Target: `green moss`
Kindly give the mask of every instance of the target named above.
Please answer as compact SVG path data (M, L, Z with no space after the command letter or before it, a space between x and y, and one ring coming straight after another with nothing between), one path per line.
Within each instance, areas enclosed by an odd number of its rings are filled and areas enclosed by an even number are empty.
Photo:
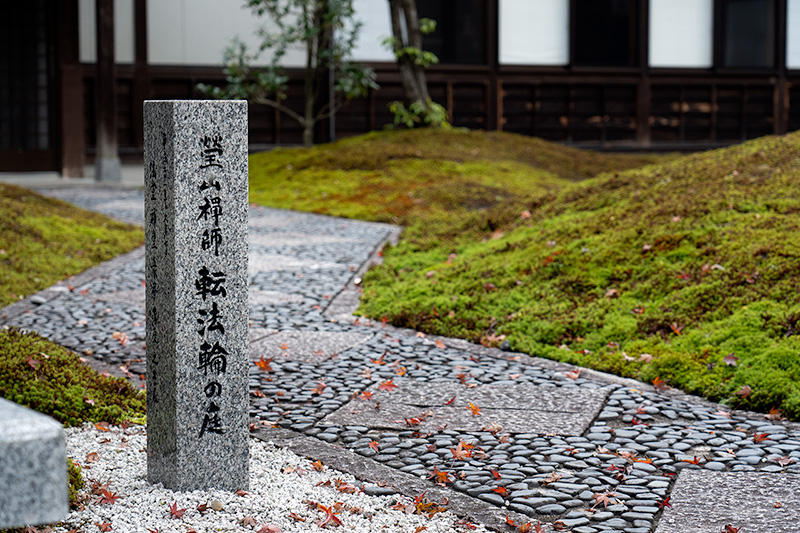
M22 188L11 185L0 184L0 306L5 306L22 297L43 289L58 281L141 245L144 241L142 229L114 221L105 216L80 209L58 200L47 198Z
M81 503L81 498L80 491L86 486L82 474L82 469L78 463L73 461L71 458L67 458L68 488L68 496L70 509L77 509Z
M514 349L649 381L659 376L677 387L740 407L763 410L777 407L792 418L799 419L797 325L800 314L800 203L796 186L800 172L800 133L781 137L768 137L739 146L622 172L613 172L528 199L531 218L506 217L499 240L490 233L455 235L421 256L418 238L410 231L399 245L385 251L385 264L365 275L362 313L434 333L463 336L478 342L492 335L506 335ZM739 358L737 366L728 366L721 359L730 352ZM734 394L745 384L754 390L746 399ZM451 250L459 253L445 269L442 260ZM652 362L637 361L643 352L652 356ZM626 361L623 352L636 361Z
M4 354L0 361L0 396L50 416L68 426L80 425L85 422L106 422L114 424L133 418L143 416L146 407L144 391L136 391L126 380L100 375L82 363L77 355L32 333L23 333L14 329L0 330L0 352Z

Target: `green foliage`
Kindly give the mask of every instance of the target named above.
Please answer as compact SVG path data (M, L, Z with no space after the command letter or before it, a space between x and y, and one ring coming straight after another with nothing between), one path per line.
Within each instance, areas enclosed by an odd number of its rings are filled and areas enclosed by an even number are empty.
M0 396L50 416L68 426L80 425L85 422L106 422L114 424L143 415L146 409L144 392L135 390L126 380L100 375L82 363L77 355L33 333L23 333L15 329L0 330L0 352L4 354L0 361Z
M256 16L266 16L272 28L263 27L259 32L261 43L258 50L251 52L240 39L234 39L224 52L223 62L226 84L223 88L198 83L198 92L217 99L242 99L276 108L299 122L304 127L304 140L309 146L313 138L314 123L327 117L347 100L366 95L369 89L377 89L374 70L350 60L361 26L354 18L355 13L350 0L248 0L247 4ZM297 47L305 51L305 105L301 112L284 104L289 79L282 64L288 51ZM325 75L333 74L336 102L318 101ZM269 58L261 59L264 52L269 54ZM260 63L266 67L252 67Z
M251 198L258 203L406 224L401 243L384 251L384 264L365 274L361 313L432 333L461 337L492 346L507 338L513 349L650 382L658 376L676 387L736 407L765 411L777 407L794 420L800 417L800 206L795 187L800 173L800 133L760 139L739 146L680 158L632 157L578 151L537 140L493 133L425 130L375 133L313 150L279 151L251 157ZM753 390L749 396L736 395L745 384ZM593 169L606 172L589 180Z
M447 120L447 112L444 107L428 99L427 105L419 100L411 103L407 109L401 101L394 101L389 104L389 108L394 116L393 127L402 127L410 129L420 127L449 128L450 124Z
M44 197L31 191L11 185L0 184L0 306L5 306L24 296L46 288L54 283L143 244L144 236L141 228L114 221L103 215L83 210L61 201Z

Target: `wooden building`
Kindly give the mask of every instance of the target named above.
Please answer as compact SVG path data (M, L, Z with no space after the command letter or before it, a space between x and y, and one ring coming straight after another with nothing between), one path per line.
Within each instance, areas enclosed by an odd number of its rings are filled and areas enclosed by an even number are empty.
M698 149L733 143L758 136L800 128L800 0L418 0L420 15L438 20L437 32L425 38L425 47L440 56L441 63L428 71L431 96L446 107L455 126L513 132L598 149ZM96 0L0 0L4 15L0 21L0 170L58 170L67 175L80 175L96 150ZM221 60L223 47L235 34L253 43L258 22L239 0L114 0L114 25L116 134L122 159L142 158L142 102L146 99L197 98L196 83L222 83ZM338 138L377 129L392 121L386 104L403 96L392 56L379 43L389 32L388 0L353 0L364 26L356 58L374 66L381 89L351 103L335 117L335 132ZM253 147L300 143L300 125L268 108L252 106L250 139ZM300 56L286 60L293 78L288 102L301 102ZM323 124L317 133L318 142L328 140L329 128Z

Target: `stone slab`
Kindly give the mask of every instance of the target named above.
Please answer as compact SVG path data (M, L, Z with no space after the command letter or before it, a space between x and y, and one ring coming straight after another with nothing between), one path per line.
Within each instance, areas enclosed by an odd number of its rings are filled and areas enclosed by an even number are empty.
M251 288L249 292L249 305L278 305L288 303L301 303L305 300L301 295L277 291L266 291Z
M666 509L657 526L656 533L719 532L728 524L745 532L793 533L800 531L800 475L758 472L716 472L705 470L683 470L679 475L670 497L671 509Z
M247 489L249 479L248 402L249 341L248 336L248 250L247 103L243 101L172 101L145 101L145 206L148 417L148 481L176 490Z
M324 423L343 425L364 425L373 429L390 429L403 430L413 427L421 431L435 431L445 425L449 430L475 432L494 424L500 424L503 432L572 435L581 435L593 421L605 401L607 390L597 389L541 387L529 384L509 385L483 385L470 389L459 383L430 383L393 380L399 387L389 392L372 388L373 396L370 400L355 398L324 419ZM469 402L480 408L480 413L475 416L469 406ZM418 424L411 425L405 419L424 419Z
M271 329L265 328L252 328L252 327L248 329L248 337L250 342L252 343L265 337L273 334L278 332L278 330Z
M258 253L253 253L250 257L250 273L253 274L264 271L297 270L314 270L336 268L342 268L340 264L328 261L301 259L287 255Z
M256 210L251 210L252 213L249 224L252 229L268 229L281 228L292 225L292 223L300 219L300 217L289 214L285 216L268 215Z
M326 244L337 244L353 242L353 239L337 236L330 235L308 234L293 232L283 232L279 233L262 234L256 233L250 235L250 246L277 247L308 246Z
M62 426L51 418L4 399L0 398L0 472L0 529L19 527L57 522L68 515L68 505L65 439Z
M322 332L310 331L306 332L287 330L263 338L251 344L250 351L251 358L258 360L261 356L268 357L274 357L276 362L288 360L319 363L328 359L332 356L370 339L372 335L368 334L352 332Z

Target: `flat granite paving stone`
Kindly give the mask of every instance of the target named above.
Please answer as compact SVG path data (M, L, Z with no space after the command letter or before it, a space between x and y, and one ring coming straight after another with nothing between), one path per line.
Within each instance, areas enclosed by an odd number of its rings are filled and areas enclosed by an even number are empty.
M248 334L249 342L252 343L265 337L273 334L278 332L278 330L265 328L257 328L250 327L248 330Z
M301 295L277 291L266 291L257 289L250 287L248 300L250 305L272 305L288 303L301 303L306 300Z
M327 244L350 243L355 241L349 238L332 235L310 234L292 232L268 233L254 233L249 235L249 242L251 246L277 247L306 246L322 244Z
M683 470L679 475L671 494L672 509L665 509L655 533L718 532L728 524L745 532L794 533L800 530L800 474L772 474L761 472L713 472L705 470Z
M274 215L266 214L262 211L258 209L251 209L249 219L249 227L254 229L269 228L281 228L292 225L294 223L302 219L302 215L289 213L285 215Z
M141 218L144 219L144 205L141 197L134 197L136 198L122 199L98 204L93 208L99 211L108 211L113 212L123 210L128 210L141 212Z
M274 254L251 253L249 259L249 270L250 274L267 271L292 270L313 270L335 268L344 266L342 264L326 261L318 261L298 258L286 255Z
M257 360L262 356L269 357L274 357L276 362L288 360L319 363L328 359L333 355L369 340L373 335L351 332L280 331L272 335L265 337L251 344L250 349L250 358Z
M580 435L587 429L603 405L608 391L597 389L541 387L529 384L509 385L485 385L467 389L462 384L438 383L423 383L406 380L402 382L395 380L398 387L390 392L375 389L371 400L354 399L326 417L323 423L339 425L363 425L373 429L408 429L407 419L417 418L414 427L426 431L432 431L446 424L449 430L475 432L494 424L499 424L504 432L521 433ZM469 402L479 407L481 412L475 416L469 406ZM452 404L444 404L454 397ZM380 408L376 409L376 402L380 402Z

